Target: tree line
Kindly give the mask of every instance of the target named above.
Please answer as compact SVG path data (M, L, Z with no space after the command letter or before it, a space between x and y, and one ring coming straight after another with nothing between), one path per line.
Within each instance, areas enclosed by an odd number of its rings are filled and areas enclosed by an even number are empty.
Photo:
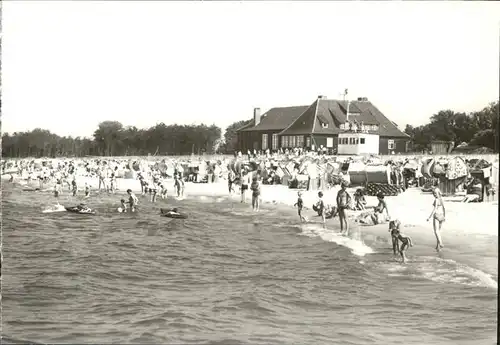
M472 146L486 147L498 152L499 128L499 101L491 103L481 110L469 113L457 112L450 110L443 110L431 116L429 123L421 126L415 127L406 124L405 133L410 134L413 151L421 152L430 149L431 142L435 140L449 141L453 141L455 147L464 142Z
M94 156L144 156L149 154L154 155L182 155L208 153L232 153L238 149L236 131L252 120L239 120L226 127L223 139L221 129L214 125L167 125L160 123L150 128L140 129L134 126L124 126L118 121L105 121L100 123L94 133L92 138L86 138L66 136L61 137L47 130L38 128L27 132L2 133L2 157L21 157ZM435 140L453 141L456 146L463 142L475 146L485 146L498 152L499 128L499 101L490 104L481 110L469 113L457 112L450 110L443 110L431 116L429 124L416 127L406 125L405 132L411 137L412 151L421 152L430 149L431 142Z
M86 138L66 136L62 137L47 130L38 128L27 132L2 133L2 157L64 157L73 156L77 157L90 156L144 156L149 154L154 155L181 155L209 153L215 153L220 151L221 139L221 129L214 125L208 126L204 124L198 125L167 125L161 123L146 129L139 129L133 125L125 127L118 121L105 121L100 123L93 134L93 138Z

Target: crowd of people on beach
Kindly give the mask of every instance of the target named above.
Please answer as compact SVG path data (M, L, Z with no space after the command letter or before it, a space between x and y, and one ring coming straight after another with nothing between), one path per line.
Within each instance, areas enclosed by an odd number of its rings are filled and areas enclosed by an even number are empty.
M311 153L296 150L287 152L247 152L247 158L239 151L227 166L220 161L206 165L205 170L194 168L182 161L175 161L167 167L164 160L146 163L124 159L86 159L80 160L66 159L54 160L49 164L42 164L33 160L19 160L14 162L15 174L11 172L10 182L14 181L13 174L23 177L27 185L39 184L36 190L52 190L56 201L55 207L61 207L59 200L66 186L69 195L76 196L83 191L83 199L89 199L92 194L92 186L87 182L80 186L77 176L94 177L98 182L97 191L113 194L119 191L121 178L135 179L140 187L140 196L149 197L150 203L157 203L158 196L165 201L169 195L167 186L173 182L174 195L179 199L184 198L186 182L198 183L203 182L212 183L221 179L227 180L228 193L232 197L239 192L242 203L247 203L248 196L251 195L251 208L258 213L262 202L262 185L268 183L269 175L266 170L273 171L272 162L283 158L302 157L306 161ZM348 190L350 184L341 172L338 178L317 192L317 199L311 206L325 228L327 220L338 217L341 235L349 236L350 221L365 225L389 224L395 254L400 254L405 262L404 252L413 245L412 241L401 233L402 223L391 214L384 193L377 193L377 206L368 207L366 200L366 190L357 187L352 196ZM447 218L441 190L431 183L430 187L434 198L431 213L427 221L432 220L437 252L444 247L441 235L442 226ZM419 176L407 176L404 168L408 163L408 158L399 162L387 162L392 167L391 182L401 187L403 191L412 186L421 186ZM139 203L139 199L131 189L127 189L125 198L119 200L118 212L137 212ZM303 199L303 190L298 189L295 205L300 222L310 222L304 213L308 208ZM335 202L324 201L324 193L337 187ZM91 209L83 202L74 207L82 213ZM314 153L315 160L324 159L324 152ZM294 163L296 172L300 163ZM472 184L478 179L466 180ZM5 171L5 160L1 168ZM347 161L352 161L352 156Z

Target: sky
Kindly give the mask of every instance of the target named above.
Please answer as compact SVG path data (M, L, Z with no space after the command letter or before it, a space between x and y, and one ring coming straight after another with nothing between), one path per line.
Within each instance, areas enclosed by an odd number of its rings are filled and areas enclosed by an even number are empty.
M11 132L45 128L59 135L92 136L100 121L115 120L127 125L146 128L161 122L168 124L215 124L224 129L233 122L251 118L255 107L260 107L263 114L272 107L312 104L319 94L331 99L342 99L341 93L347 88L349 98L366 97L390 119L400 126L426 124L431 115L445 109L468 112L481 109L499 97L500 2L314 2L310 1L274 2L260 1L211 2L53 1L7 1L2 3L3 18L2 59L2 132Z

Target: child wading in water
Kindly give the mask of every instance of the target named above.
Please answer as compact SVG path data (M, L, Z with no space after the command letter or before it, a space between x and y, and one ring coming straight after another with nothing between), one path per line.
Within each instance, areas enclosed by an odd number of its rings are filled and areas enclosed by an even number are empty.
M253 177L252 182L250 188L252 191L252 207L254 211L259 211L260 205L260 185L258 181L257 177Z
M406 250L413 245L411 238L408 236L401 234L400 229L401 224L399 220L394 220L389 222L389 231L391 232L391 236L393 240L393 248L394 250L398 249L398 251L402 258L402 263L406 263L407 259L406 254ZM398 240L402 243L400 248L398 248ZM396 254L396 251L393 252Z
M326 222L325 205L323 198L323 192L319 191L321 192L318 192L318 200L316 203L313 208L318 214L318 215L322 217L322 221L324 226L326 226Z
M120 201L121 205L122 206L118 208L118 212L123 213L127 212L127 206L126 201L125 199L121 199Z
M307 222L306 218L302 216L303 202L302 196L302 192L300 191L296 194L298 194L298 198L297 201L294 205L294 207L296 206L298 210L298 214L300 218L301 222Z
M138 204L138 199L132 191L133 190L129 189L127 191L128 196L129 194L129 199L128 203L130 207L131 212L135 212L137 204Z

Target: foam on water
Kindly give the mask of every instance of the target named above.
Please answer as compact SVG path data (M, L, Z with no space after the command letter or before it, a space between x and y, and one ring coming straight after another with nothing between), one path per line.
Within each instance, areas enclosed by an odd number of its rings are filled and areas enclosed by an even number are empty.
M490 288L498 290L498 282L493 279L492 275L475 268L465 265L449 259L443 259L436 257L429 257L411 258L407 264L395 263L384 263L379 266L387 271L389 276L397 277L406 276L425 279L440 283L449 283Z
M303 235L311 237L319 237L325 241L332 242L342 246L350 249L353 254L359 256L363 256L374 252L373 249L366 245L359 236L359 232L354 232L350 237L341 235L333 230L325 229L322 225L318 224L309 224L311 223L303 225Z
M66 211L65 207L62 205L54 205L42 211L42 213L47 213L62 212Z

